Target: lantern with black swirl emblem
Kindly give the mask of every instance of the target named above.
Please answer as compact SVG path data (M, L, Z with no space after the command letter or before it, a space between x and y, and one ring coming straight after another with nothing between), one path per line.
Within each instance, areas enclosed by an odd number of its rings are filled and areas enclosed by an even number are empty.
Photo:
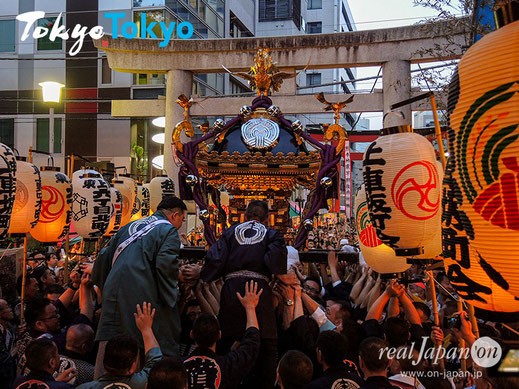
M175 188L174 183L172 179L166 176L157 176L152 179L149 186L150 196L150 207L153 212L156 212L157 207L164 197L169 196L175 196Z
M459 220L471 247L477 254L479 262L491 280L519 299L519 274L518 270L519 254L519 65L519 20L519 6L518 2L498 2L497 19L501 28L485 36L470 48L462 58L451 85L449 96L450 128L449 136L452 170L451 178L455 183L456 192L445 212L449 218Z
M410 126L401 126L384 129L382 135L368 147L364 155L364 181L370 218L380 240L395 250L397 256L411 256L423 254L425 247L441 229L440 195L441 191L440 175L436 161L435 150L429 141L423 136L413 133Z
M27 233L37 224L41 210L42 196L40 173L38 169L35 165L28 163L24 157L17 157L16 184L16 193L9 229L9 234L14 235L21 234L23 235Z
M82 169L74 172L72 179L73 194L72 211L72 218L75 231L86 240L96 239L104 235L109 227L112 210L110 187L109 185L100 174L94 171Z
M357 236L361 252L367 265L377 272L383 274L390 274L405 272L410 266L405 258L398 257L393 249L385 244L378 238L375 230L370 220L366 198L365 188L363 184L355 196L355 200L354 208L355 212Z
M0 190L0 203L2 204L0 207L0 241L6 238L10 224L10 220L15 200L16 184L15 172L16 174L16 162L15 157L11 149L5 145L0 143L0 183L1 181Z
M31 236L38 241L48 243L55 243L62 238L68 233L71 221L72 215L71 207L72 203L72 183L68 176L60 172L59 167L48 166L40 167L40 172L42 195L42 199L41 210L38 222L34 228L30 231Z
M110 190L111 202L112 207L111 212L110 222L105 236L111 236L115 234L119 229L121 225L122 220L123 200L122 194L111 184Z

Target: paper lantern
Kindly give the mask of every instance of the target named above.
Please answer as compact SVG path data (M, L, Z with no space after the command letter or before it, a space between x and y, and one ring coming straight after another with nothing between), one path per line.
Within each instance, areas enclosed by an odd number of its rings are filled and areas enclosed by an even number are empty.
M139 211L136 208L137 186L137 182L128 174L121 174L118 176L118 180L123 181L130 189L132 193L131 202L132 212L131 210L131 215L133 215Z
M149 189L141 183L137 183L137 195L134 205L135 203L134 209L134 213L131 218L131 221L137 220L145 217L150 216L150 196Z
M443 258L439 257L442 253L443 248L442 233L441 224L441 220L438 220L439 225L434 230L435 232L431 240L427 242L424 246L424 253L420 255L412 257L418 259L436 259L440 260ZM436 164L439 176L439 181L442 182L444 177L444 170L441 162L437 161L436 160Z
M111 201L110 189L109 185L97 171L82 169L73 173L72 182L73 192L72 213L72 217L76 233L84 238L85 240L96 239L102 236L107 230L109 226L112 208Z
M398 256L410 256L423 254L424 247L439 231L441 227L440 198L441 187L440 174L437 167L434 148L425 137L411 132L411 126L400 126L382 130L388 135L382 135L368 147L364 155L364 182L366 186L366 195L370 218L380 240L395 250Z
M15 202L16 182L15 175L17 166L15 157L11 149L4 144L0 143L0 192L0 240L5 239L7 235L14 203Z
M519 311L519 301L511 293L507 292L507 281L498 274L489 273L488 265L474 247L470 245L470 235L474 232L463 230L466 223L466 216L461 208L463 203L458 181L454 177L455 160L451 158L448 163L445 178L443 182L444 187L442 201L443 215L442 219L443 253L445 269L452 285L463 299L477 308L487 311L483 313L488 320L495 320L518 321L519 315L514 314ZM482 315L479 311L478 317Z
M111 201L111 216L109 226L104 236L111 236L115 234L119 229L121 225L122 217L123 202L123 198L120 192L114 186L110 187Z
M123 205L122 206L121 224L120 227L122 227L127 224L128 224L131 218L131 213L133 209L132 200L133 193L131 188L127 184L121 180L113 180L112 183L117 190L121 193Z
M451 84L449 96L450 126L449 140L452 163L452 178L456 183L451 204L446 210L449 216L459 219L472 247L477 253L488 276L513 295L519 298L519 274L518 270L519 256L519 39L519 21L515 21L484 37L469 49L460 61L458 70ZM459 215L454 215L454 205Z
M156 212L157 207L164 197L169 196L175 196L175 188L174 183L172 179L166 176L157 176L152 179L150 183L149 189L150 193L150 207L153 212Z
M377 237L376 232L370 220L366 199L365 186L362 185L355 198L355 213L357 232L357 236L362 254L367 264L375 271L382 274L387 274L404 272L411 267L405 258L397 256L392 248L386 245Z
M9 234L26 234L37 224L41 210L42 196L40 173L36 166L28 162L22 157L17 157L16 184L16 191L14 204L9 229Z
M40 168L40 173L42 192L42 200L40 216L37 224L30 232L33 238L40 242L55 243L66 235L69 229L71 221L72 187L71 180L56 167L46 166Z

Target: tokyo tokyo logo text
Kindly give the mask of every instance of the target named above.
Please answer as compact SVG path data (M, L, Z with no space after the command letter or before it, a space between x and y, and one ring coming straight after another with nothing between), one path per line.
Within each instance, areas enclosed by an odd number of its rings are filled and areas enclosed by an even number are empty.
M63 40L76 39L69 51L70 56L74 56L83 48L84 39L88 35L93 39L100 39L104 34L103 27L98 25L91 28L77 24L71 29L67 29L62 20L62 12L58 15L53 23L50 23L46 26L40 26L36 25L38 20L45 18L45 12L41 11L32 11L17 15L16 20L26 23L21 37L22 42L31 36L35 39L46 37L53 42L58 38ZM147 18L144 12L140 14L140 26L136 23L132 21L128 21L121 23L126 17L125 13L112 12L108 12L103 15L107 19L111 19L112 31L112 38L116 39L121 36L127 39L140 38L148 38L159 39L156 34L158 25L162 34L162 40L159 44L159 47L166 47L174 36L176 31L176 36L181 39L188 39L192 37L194 32L193 25L189 22L184 22L178 23L174 22L168 23L154 21L147 24ZM30 29L34 27L32 34Z

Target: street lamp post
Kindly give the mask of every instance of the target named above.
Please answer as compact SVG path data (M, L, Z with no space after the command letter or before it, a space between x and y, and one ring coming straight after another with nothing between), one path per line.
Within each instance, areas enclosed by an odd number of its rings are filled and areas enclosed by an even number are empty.
M49 103L59 103L61 96L61 90L65 85L57 82L49 81L45 81L38 84L42 87L43 94L43 98L44 102ZM50 105L49 110L49 153L52 155L54 151L54 106Z

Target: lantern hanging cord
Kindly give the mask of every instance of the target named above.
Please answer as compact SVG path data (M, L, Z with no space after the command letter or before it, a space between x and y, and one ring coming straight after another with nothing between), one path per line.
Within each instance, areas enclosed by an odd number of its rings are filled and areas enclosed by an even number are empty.
M452 294L444 287L435 279L433 278L434 281L436 285L437 285L441 288L450 296L456 301L458 300L457 296L456 296ZM462 302L464 305L466 310L467 309L468 309L467 305L464 299Z

